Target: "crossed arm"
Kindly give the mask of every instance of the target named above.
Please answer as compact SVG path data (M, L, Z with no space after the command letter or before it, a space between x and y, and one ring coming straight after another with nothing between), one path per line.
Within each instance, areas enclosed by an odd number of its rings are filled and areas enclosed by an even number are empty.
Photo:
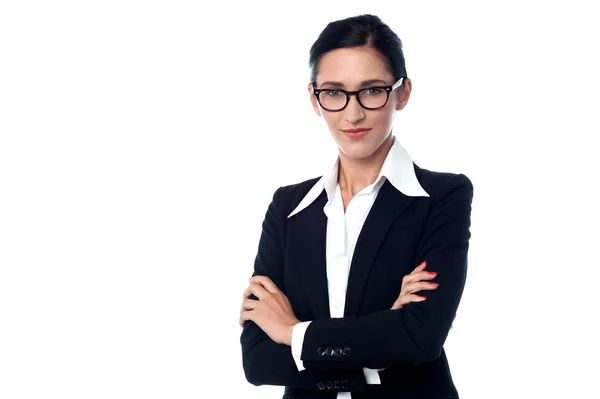
M261 327L249 317L245 324L241 338L244 368L248 381L257 385L283 385L316 390L323 381L346 381L345 391L364 391L365 380L361 367L383 368L401 365L414 365L430 361L438 357L446 339L461 298L466 278L471 206L473 194L473 187L469 179L461 174L449 179L446 189L432 205L424 236L417 250L417 261L426 261L429 270L436 271L439 287L428 295L427 300L401 309L383 311L359 317L346 317L312 321L305 332L301 356L305 370L300 372L294 362L289 344L275 342L269 335L270 329ZM278 189L266 213L253 275L267 276L278 286L282 286L282 259L278 203ZM351 348L350 353L340 356L323 356L323 347Z

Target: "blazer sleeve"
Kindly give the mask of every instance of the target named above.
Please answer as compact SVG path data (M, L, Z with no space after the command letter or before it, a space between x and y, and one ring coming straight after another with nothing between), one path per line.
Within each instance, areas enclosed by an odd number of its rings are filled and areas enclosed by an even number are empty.
M357 368L351 370L347 367L342 370L332 367L327 370L307 370L299 371L292 355L291 347L284 344L275 343L254 321L248 321L244 323L240 339L242 350L243 368L247 381L254 385L265 385L286 386L318 391L347 391L360 392L364 391L366 381L361 369ZM255 259L253 275L263 275L269 277L279 288L283 287L283 267L282 218L286 217L279 210L281 187L275 193L264 217L257 255Z
M398 310L387 310L363 316L315 320L307 327L301 357L306 370L353 369L357 367L380 368L419 364L433 360L439 357L458 307L465 285L467 269L467 257L470 235L470 219L474 185L464 174L457 174L451 177L438 199L432 203L426 223L425 233L416 251L416 264L427 261L426 271L438 272L435 281L440 284L436 290L426 291L427 298L424 302L411 303ZM324 356L322 348L344 348L344 356Z

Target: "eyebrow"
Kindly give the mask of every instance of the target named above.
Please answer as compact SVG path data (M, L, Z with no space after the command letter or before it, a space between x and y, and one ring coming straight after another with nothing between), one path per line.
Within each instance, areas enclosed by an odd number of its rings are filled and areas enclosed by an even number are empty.
M362 81L360 85L361 87L368 86L378 83L385 85L389 85L383 80L379 79L369 79L371 80ZM344 83L332 81L326 81L321 84L321 86L326 86L324 85L331 86L341 88L345 87Z

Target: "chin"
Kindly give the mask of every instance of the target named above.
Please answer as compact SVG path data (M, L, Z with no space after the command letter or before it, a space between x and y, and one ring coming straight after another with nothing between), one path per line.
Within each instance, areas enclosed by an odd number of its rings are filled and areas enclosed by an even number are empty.
M336 141L340 150L350 159L363 159L369 157L375 153L381 144L381 139L382 138L368 135L359 140L352 140L342 134L336 137Z
M339 147L346 156L351 159L362 159L367 158L373 154L377 149L377 147L369 143L351 143L351 145L344 143L339 145Z

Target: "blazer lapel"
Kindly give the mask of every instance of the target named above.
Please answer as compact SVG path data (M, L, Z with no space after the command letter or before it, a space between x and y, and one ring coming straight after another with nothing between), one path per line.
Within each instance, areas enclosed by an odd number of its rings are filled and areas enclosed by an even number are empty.
M326 270L326 237L327 217L322 210L327 201L327 196L324 189L320 196L309 206L297 215L296 214L298 233L295 254L297 261L297 265L302 268L303 283L311 304L316 319L325 319L330 318L328 286Z
M346 293L345 316L355 316L358 310L360 302L371 267L380 246L392 225L410 204L415 199L405 195L396 189L387 179L381 188L361 231L355 249L351 265Z

